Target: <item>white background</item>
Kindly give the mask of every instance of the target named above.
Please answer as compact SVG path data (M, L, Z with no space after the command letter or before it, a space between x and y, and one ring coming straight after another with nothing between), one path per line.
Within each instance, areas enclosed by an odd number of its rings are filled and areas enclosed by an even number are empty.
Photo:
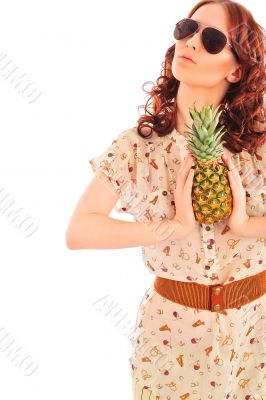
M98 399L131 400L130 366L128 360L131 349L130 338L140 301L155 277L142 264L141 247L128 249L71 251L66 247L65 236L68 223L75 206L93 176L88 160L102 153L116 136L124 130L137 125L138 106L145 104L148 98L142 88L144 81L155 82L160 74L166 50L174 43L173 32L175 23L187 15L196 1L119 0L92 2L84 1L26 1L6 1L1 5L0 20L0 99L1 103L0 196L1 271L0 288L0 398L5 400ZM30 102L29 91L21 93L6 75L15 65L29 82L34 82L35 94L39 96L34 102ZM19 210L29 216L36 229L30 236L26 236L26 224L18 227L5 206L10 203L10 210ZM250 9L256 20L265 27L265 10L260 0L240 2ZM131 221L131 216L121 215L114 211L110 216ZM9 67L1 71L5 64L4 59L10 61ZM17 349L21 358L12 360ZM113 301L113 312L106 313ZM107 299L107 304L103 305L102 297Z

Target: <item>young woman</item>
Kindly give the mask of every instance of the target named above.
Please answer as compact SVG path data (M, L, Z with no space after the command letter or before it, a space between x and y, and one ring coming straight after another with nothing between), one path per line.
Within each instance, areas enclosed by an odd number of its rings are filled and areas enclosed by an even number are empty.
M254 19L251 13L239 3L228 0L206 0L196 4L187 17L177 23L174 30L175 44L166 51L164 72L151 92L152 105L138 121L138 126L127 129L116 136L105 152L89 161L96 175L82 196L72 216L67 233L67 246L72 249L142 247L144 266L156 276L154 283L143 296L137 314L135 331L131 340L133 348L129 359L132 377L134 400L216 400L227 399L250 400L266 398L266 159L265 92L265 31ZM233 211L229 218L214 224L201 224L195 220L191 196L193 173L191 156L186 157L187 125L192 126L189 111L194 102L198 109L207 104L224 106L220 122L226 126L224 150L222 160L228 167L228 175L233 196ZM119 199L121 203L119 210L134 215L135 222L121 221L107 217Z

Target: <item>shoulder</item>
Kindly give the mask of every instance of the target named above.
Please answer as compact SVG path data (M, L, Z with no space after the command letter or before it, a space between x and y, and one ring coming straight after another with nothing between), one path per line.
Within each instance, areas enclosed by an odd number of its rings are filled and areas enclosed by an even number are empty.
M264 184L266 188L266 140L260 147L259 146L255 152L255 157L257 166L258 174L259 172L262 176L264 180Z
M139 142L145 144L146 144L157 139L155 138L158 138L158 134L157 136L154 131L151 133L153 134L148 137L142 136L138 133L137 126L133 126L135 127L131 127L124 130L117 136L117 140L119 137L119 139L124 140L130 142Z
M113 138L112 143L113 146L124 150L130 150L134 148L139 142L144 143L148 140L144 138L139 135L137 131L137 127L131 127L122 131Z
M137 154L141 154L143 155L150 152L150 149L153 153L155 148L161 148L162 144L163 143L170 141L170 137L171 136L167 135L163 137L159 137L153 130L152 134L148 137L142 136L138 133L136 125L135 127L131 127L122 131L113 139L112 143L118 150L122 151L127 151L132 154L132 153Z
M256 155L258 159L265 163L266 162L265 158L266 160L266 139L265 142L260 146L259 146L255 152Z

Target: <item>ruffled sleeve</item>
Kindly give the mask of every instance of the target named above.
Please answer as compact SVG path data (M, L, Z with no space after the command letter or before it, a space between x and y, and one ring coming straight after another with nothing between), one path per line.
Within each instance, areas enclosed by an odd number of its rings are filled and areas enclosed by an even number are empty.
M112 184L116 192L119 196L121 207L117 211L128 212L129 210L132 186L132 179L134 179L134 155L132 137L133 132L132 129L127 129L116 136L105 150L99 155L92 158L88 161L93 171L97 175L98 170L99 171L103 172Z

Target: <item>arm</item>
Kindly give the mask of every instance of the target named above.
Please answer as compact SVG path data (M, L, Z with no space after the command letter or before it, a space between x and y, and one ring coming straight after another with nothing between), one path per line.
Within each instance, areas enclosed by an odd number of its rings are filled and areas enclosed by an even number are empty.
M261 216L257 217L253 216L249 216L246 211L246 193L244 188L242 184L241 178L237 169L233 167L232 161L223 154L222 158L225 162L229 170L228 175L232 192L233 198L233 209L227 223L233 233L243 237L254 237L256 238L261 237L266 238L266 216Z
M185 236L193 230L193 227L187 227L187 225L173 219L164 219L160 221L143 223L123 221L109 217L110 212L114 207L120 196L115 192L112 185L101 172L98 172L98 178L96 175L81 197L75 209L68 226L66 234L66 244L69 249L98 249L121 248L144 246L148 246L159 242L163 240L177 240Z
M249 218L245 223L241 232L241 236L246 237L259 237L266 238L266 216L261 216L263 217L249 217Z
M159 242L163 240L176 240L184 236L190 232L181 227L177 223L169 219L165 219L161 221L152 222L148 224L144 224L139 222L132 222L124 221L112 218L106 215L94 213L81 215L71 222L71 226L67 235L67 247L70 249L110 249L125 248L143 246L148 246Z

